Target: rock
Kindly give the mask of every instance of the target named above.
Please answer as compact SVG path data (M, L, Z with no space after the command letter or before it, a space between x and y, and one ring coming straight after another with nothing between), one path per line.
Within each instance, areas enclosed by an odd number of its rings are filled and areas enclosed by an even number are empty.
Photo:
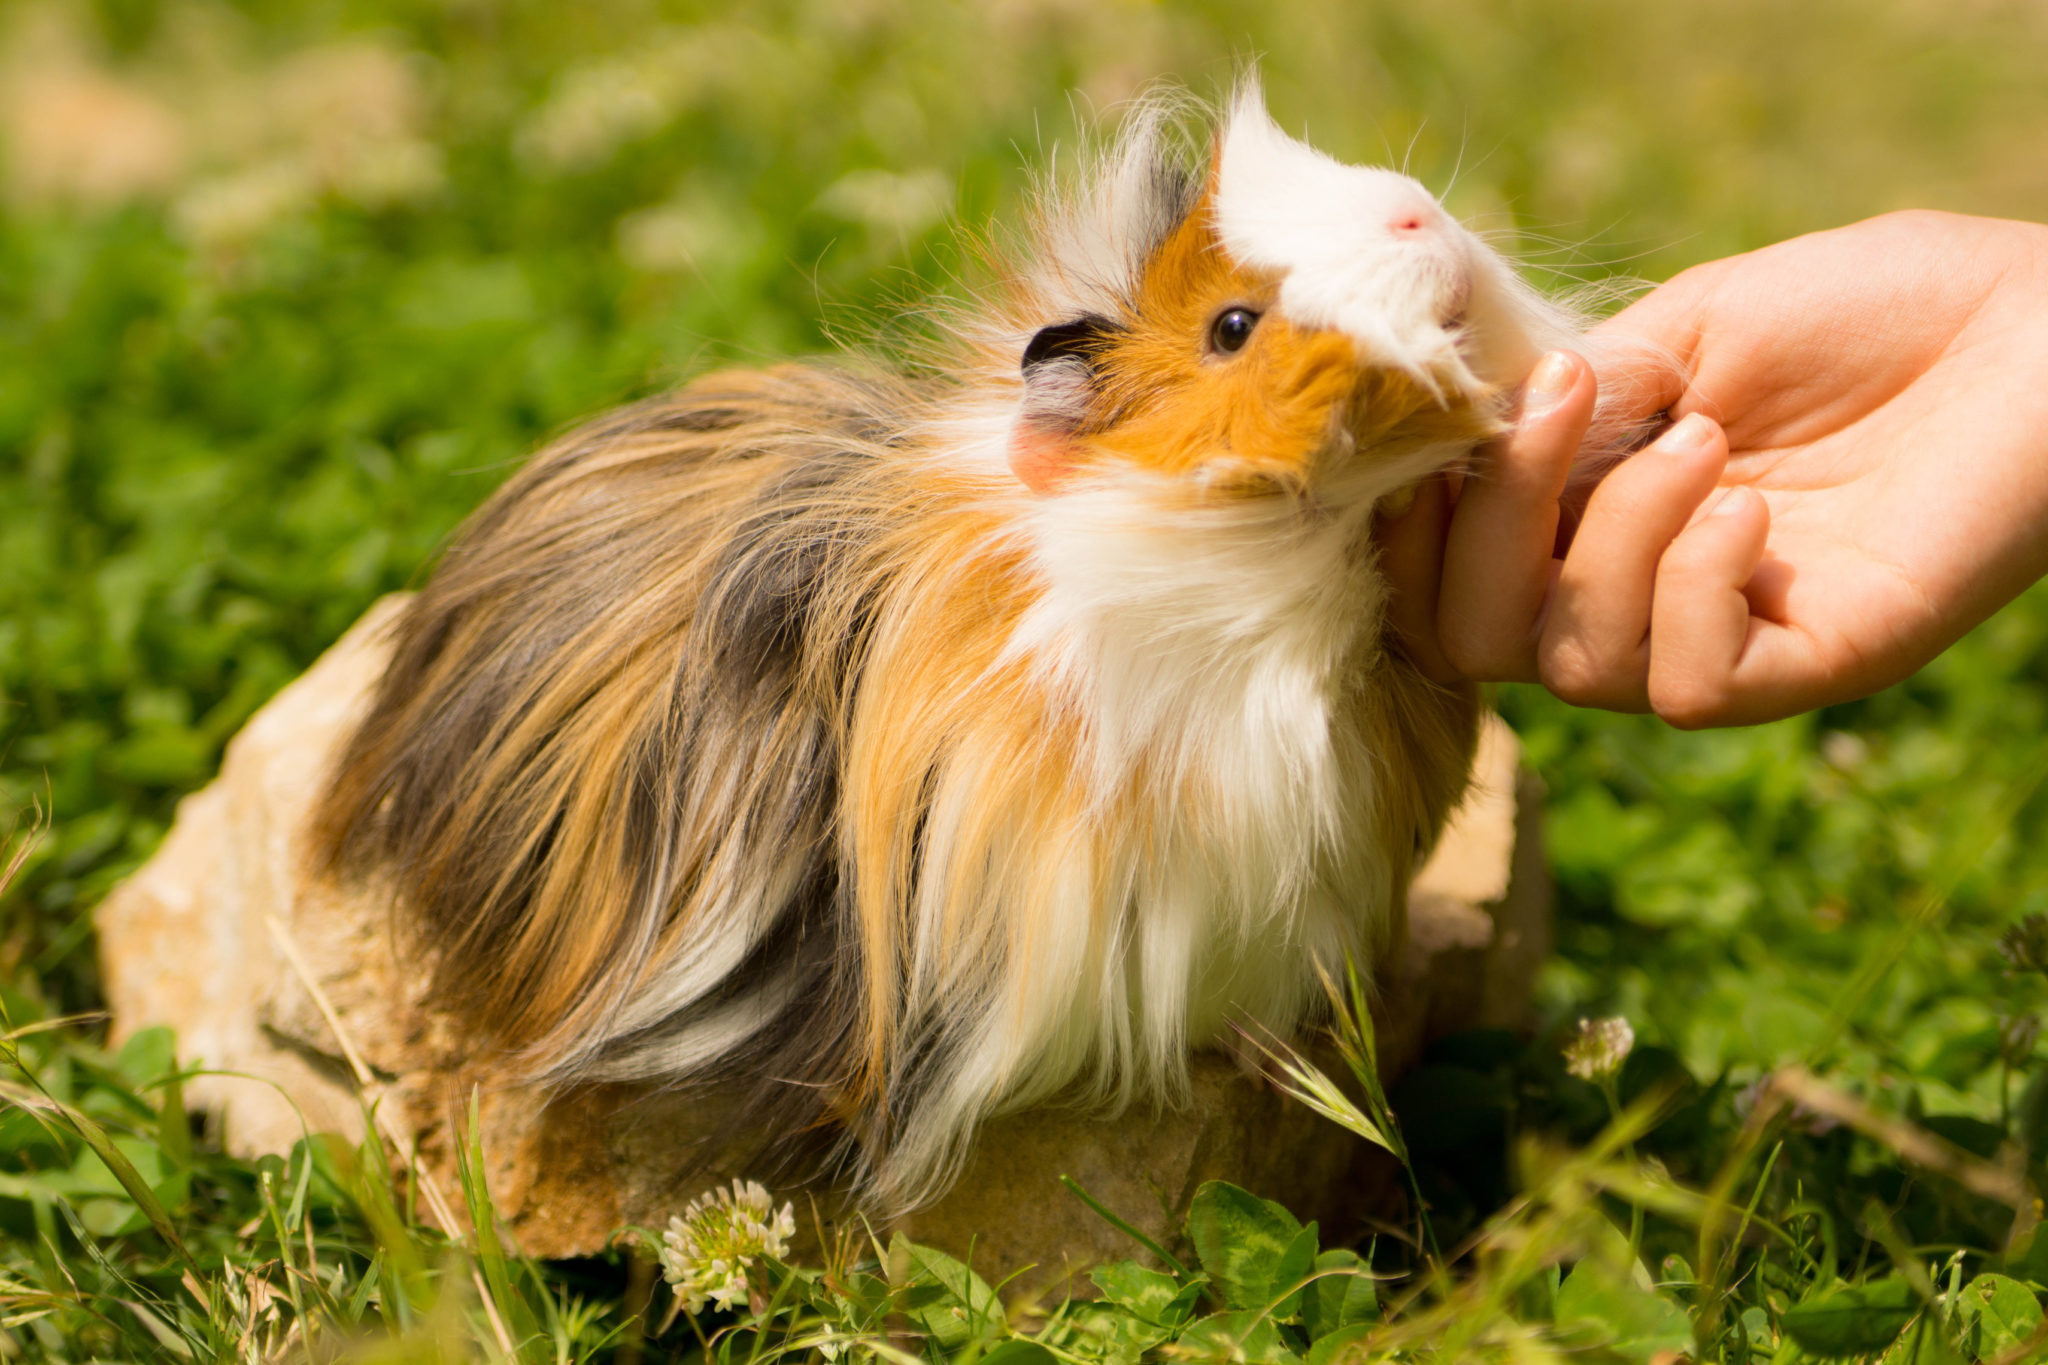
M330 754L383 666L381 630L403 603L387 597L231 742L220 778L184 802L160 852L106 900L98 915L104 981L118 1039L155 1024L175 1029L183 1058L214 1069L188 1086L187 1098L216 1114L226 1147L241 1155L283 1151L308 1131L362 1138L366 1098L376 1099L380 1131L420 1163L430 1212L455 1226L454 1148L467 1104L476 1096L490 1191L521 1248L543 1258L596 1253L626 1224L659 1226L693 1196L744 1171L741 1153L716 1141L718 1097L645 1086L593 1086L550 1104L534 1089L502 1083L465 1057L461 1041L421 1000L422 983L394 954L389 907L376 897L310 884L300 875L301 820L321 788ZM1058 1187L1063 1173L1146 1234L1171 1245L1193 1192L1205 1179L1226 1178L1337 1222L1386 1191L1390 1168L1373 1149L1291 1101L1229 1054L1196 1058L1191 1105L1110 1118L1054 1107L991 1121L950 1194L898 1222L903 1231L1000 1274L1034 1263L1027 1291L1133 1249L1128 1239ZM1516 1025L1527 1010L1534 971L1549 949L1550 900L1537 825L1539 791L1519 771L1513 734L1489 716L1472 793L1412 890L1407 952L1375 1005L1383 1076L1413 1061L1428 1038L1456 1028ZM841 1203L825 1191L814 1200L827 1225Z

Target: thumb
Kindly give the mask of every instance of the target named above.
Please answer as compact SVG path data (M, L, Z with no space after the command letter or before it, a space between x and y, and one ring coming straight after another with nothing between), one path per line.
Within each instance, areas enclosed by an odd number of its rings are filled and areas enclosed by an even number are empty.
M1437 617L1450 497L1444 476L1437 475L1418 486L1411 504L1398 514L1383 514L1375 520L1374 535L1380 550L1380 567L1388 583L1387 625L1404 653L1428 679L1442 684L1462 680L1438 643Z

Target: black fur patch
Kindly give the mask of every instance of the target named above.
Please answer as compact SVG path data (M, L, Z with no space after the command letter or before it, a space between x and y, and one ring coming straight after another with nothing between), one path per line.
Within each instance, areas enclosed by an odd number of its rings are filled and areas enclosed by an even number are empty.
M1070 358L1077 359L1092 367L1113 333L1121 329L1107 319L1093 315L1041 328L1026 346L1022 359L1022 369L1027 375L1039 366L1058 360Z

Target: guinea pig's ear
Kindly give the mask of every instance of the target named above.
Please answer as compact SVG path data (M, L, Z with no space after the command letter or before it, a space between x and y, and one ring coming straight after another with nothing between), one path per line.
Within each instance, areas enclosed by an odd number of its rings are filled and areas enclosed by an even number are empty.
M1054 361L1071 358L1090 364L1103 347L1115 325L1107 320L1091 314L1071 321L1046 326L1038 330L1027 345L1022 358L1022 369L1028 380L1036 369Z
M1071 468L1077 453L1073 437L1084 427L1096 392L1098 364L1105 346L1118 327L1107 319L1091 315L1041 328L1025 347L1021 366L1025 389L1020 413L1011 435L1007 458L1015 477L1037 493L1050 492Z

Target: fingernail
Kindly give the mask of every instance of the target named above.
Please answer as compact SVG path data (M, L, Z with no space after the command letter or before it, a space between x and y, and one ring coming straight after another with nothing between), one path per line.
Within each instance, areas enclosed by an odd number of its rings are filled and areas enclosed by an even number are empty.
M1560 351L1547 354L1539 363L1527 381L1523 406L1525 413L1540 413L1555 407L1568 396L1575 384L1576 376L1572 354Z
M1713 427L1709 420L1700 414L1694 412L1679 421L1655 441L1656 447L1665 452L1675 454L1689 454L1706 446L1711 439Z

